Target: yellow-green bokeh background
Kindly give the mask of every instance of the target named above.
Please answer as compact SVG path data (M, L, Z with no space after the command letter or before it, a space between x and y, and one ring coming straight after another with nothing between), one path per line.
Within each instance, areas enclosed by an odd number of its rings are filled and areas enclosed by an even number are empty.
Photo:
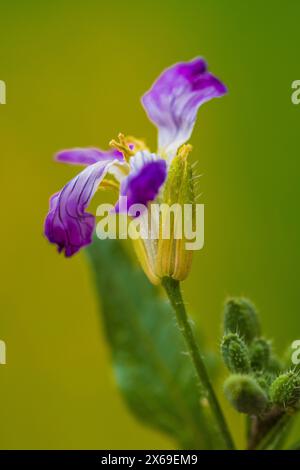
M7 105L0 107L1 200L2 209L1 228L0 338L7 343L7 366L0 366L0 448L169 448L174 445L168 438L144 427L129 414L115 386L86 259L83 253L67 261L42 237L42 228L50 194L59 189L77 170L52 162L54 152L62 148L93 145L104 147L119 131L145 137L154 148L156 134L139 103L139 98L165 66L200 55L206 56L212 71L222 78L231 90L227 97L205 105L201 111L192 139L202 178L203 201L206 206L206 241L204 250L196 254L192 273L184 286L185 296L211 348L217 350L220 337L220 312L223 300L229 294L250 296L260 308L264 330L280 350L300 336L299 306L300 234L299 207L299 137L300 108L291 104L291 82L300 77L298 46L300 3L296 1L185 0L145 1L71 1L4 0L0 6L0 78L7 83ZM238 443L242 443L239 430L241 419L224 403L226 414L231 418Z

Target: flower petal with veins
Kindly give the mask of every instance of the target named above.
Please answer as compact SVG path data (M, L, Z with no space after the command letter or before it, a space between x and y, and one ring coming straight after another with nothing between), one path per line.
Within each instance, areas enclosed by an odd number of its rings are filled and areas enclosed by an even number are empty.
M188 140L192 133L196 119L198 110L201 105L215 97L220 97L226 93L226 88L224 84L212 74L208 72L206 62L201 58L196 58L192 61L178 63L165 70L154 83L152 87L142 98L142 103L150 120L155 124L158 129L158 145L159 151L172 158L176 153L178 148Z
M54 158L57 161L70 164L81 165L89 165L101 161L111 160L113 158L123 161L124 159L122 153L115 149L111 149L107 151L100 150L96 148L75 148L71 149L63 150L57 153Z
M81 248L91 243L95 224L95 217L91 214L84 211L89 204L99 185L109 170L118 160L107 160L91 164L65 185L63 189L51 197L50 202L50 209L45 221L45 234L49 241L56 244L59 252L64 251L67 257L71 256Z

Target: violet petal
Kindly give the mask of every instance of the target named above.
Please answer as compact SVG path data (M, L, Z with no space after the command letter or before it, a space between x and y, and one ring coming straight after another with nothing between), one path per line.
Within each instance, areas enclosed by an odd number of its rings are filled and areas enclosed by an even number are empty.
M50 200L50 209L45 221L44 231L46 236L51 243L55 243L58 247L59 252L64 251L67 257L71 256L84 246L92 242L92 236L95 224L95 218L92 214L85 212L100 183L109 169L116 161L112 160L94 163L86 168L74 178L66 184L62 190L52 196Z
M72 149L62 150L55 155L55 160L66 163L70 164L83 165L90 165L100 161L104 161L114 159L118 159L123 162L124 158L119 150L113 149L106 151L100 150L96 148L74 148Z
M128 210L133 204L140 204L146 206L148 202L153 201L157 196L162 185L166 179L167 173L167 165L165 160L160 158L156 155L145 151L141 151L131 158L130 163L130 174L122 181L121 185L120 196L127 196L127 206ZM119 201L116 205L116 212L120 211Z
M184 62L178 63L165 70L158 78L150 89L142 98L142 103L150 120L155 124L158 129L159 150L163 151L172 156L176 153L177 149L190 138L196 119L198 109L204 103L216 97L220 97L226 93L226 88L224 84L212 74L208 72L206 63L203 59L198 57L189 62Z

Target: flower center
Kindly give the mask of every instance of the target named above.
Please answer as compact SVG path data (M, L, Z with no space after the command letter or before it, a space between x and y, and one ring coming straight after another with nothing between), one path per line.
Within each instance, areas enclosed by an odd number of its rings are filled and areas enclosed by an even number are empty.
M123 154L124 158L128 160L129 160L129 158L135 155L138 151L143 150L148 150L148 149L144 141L140 139L138 139L132 136L124 136L124 134L120 133L118 135L118 140L113 139L109 143L110 146L116 149Z

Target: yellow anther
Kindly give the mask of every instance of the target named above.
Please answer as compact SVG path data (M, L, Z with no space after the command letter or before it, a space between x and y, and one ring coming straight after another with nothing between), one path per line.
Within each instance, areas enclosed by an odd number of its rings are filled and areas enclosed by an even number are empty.
M128 158L134 155L134 153L130 147L130 144L122 133L119 133L118 136L118 141L117 141L114 139L109 142L109 145L114 148L115 148L121 152L124 156L126 158Z
M129 158L134 155L137 151L144 150L148 149L147 148L143 140L138 139L132 136L126 136L125 138L124 134L120 133L118 135L118 140L113 139L108 143L111 147L115 148L123 154L125 158Z

